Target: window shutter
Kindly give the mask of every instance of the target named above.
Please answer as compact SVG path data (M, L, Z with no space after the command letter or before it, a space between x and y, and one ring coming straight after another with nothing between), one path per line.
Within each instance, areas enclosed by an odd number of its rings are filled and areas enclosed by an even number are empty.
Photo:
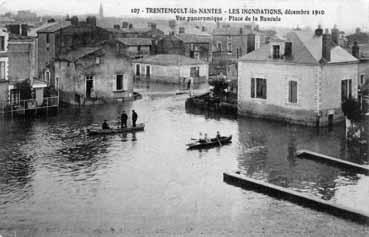
M123 76L123 90L128 90L128 84L129 78L127 73L126 72Z
M251 98L255 98L255 78L251 78Z
M112 91L116 91L116 76L115 73L112 77Z
M262 89L263 93L263 97L262 98L266 99L267 97L267 86L266 79L262 79L262 85L263 85Z
M350 80L352 79L348 80L349 84L349 90L348 95L349 93L349 98L353 97L352 96L352 80Z

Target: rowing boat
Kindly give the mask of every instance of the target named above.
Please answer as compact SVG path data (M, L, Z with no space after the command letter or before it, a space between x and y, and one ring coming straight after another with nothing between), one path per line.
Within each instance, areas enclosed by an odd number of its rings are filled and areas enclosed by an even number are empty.
M143 123L139 123L141 124L137 124L136 127L119 128L101 129L102 128L96 129L87 129L87 134L90 135L98 135L109 134L126 133L141 131L143 131L145 126Z
M213 138L211 139L207 142L203 140L199 140L193 143L187 144L187 149L201 149L210 148L214 147L221 146L228 144L232 142L232 135L228 136L223 136L218 139L217 138Z

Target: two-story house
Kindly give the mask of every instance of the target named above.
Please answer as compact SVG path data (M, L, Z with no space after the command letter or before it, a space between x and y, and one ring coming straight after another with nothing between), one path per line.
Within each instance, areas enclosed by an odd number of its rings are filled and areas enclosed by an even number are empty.
M55 72L54 63L55 59L69 51L77 49L81 47L90 47L112 38L112 33L100 27L96 26L96 17L87 17L86 21L79 21L77 17L72 17L70 21L66 21L47 26L38 30L37 33L37 51L38 71L39 77L48 83L55 85Z
M238 79L238 108L239 114L285 121L301 124L316 126L331 125L336 122L342 121L344 117L340 106L344 100L351 97L357 98L358 60L345 50L333 42L327 29L323 35L323 30L319 28L314 31L293 31L288 33L285 41L271 42L240 58L238 65L239 70Z

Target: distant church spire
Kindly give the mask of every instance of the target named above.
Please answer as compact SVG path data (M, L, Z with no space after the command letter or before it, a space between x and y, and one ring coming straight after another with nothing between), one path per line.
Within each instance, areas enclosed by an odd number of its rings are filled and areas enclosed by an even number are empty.
M103 18L104 17L103 10L103 6L101 2L100 1L99 15L100 18Z

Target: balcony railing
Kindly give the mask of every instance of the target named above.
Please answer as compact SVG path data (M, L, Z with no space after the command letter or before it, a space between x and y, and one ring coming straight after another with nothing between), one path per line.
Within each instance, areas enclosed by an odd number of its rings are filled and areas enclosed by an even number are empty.
M28 110L32 110L45 109L54 107L55 108L59 106L59 98L60 97L57 96L53 97L47 97L43 98L42 104L38 104L36 99L21 100L7 101L0 101L0 114L16 112L24 112Z

